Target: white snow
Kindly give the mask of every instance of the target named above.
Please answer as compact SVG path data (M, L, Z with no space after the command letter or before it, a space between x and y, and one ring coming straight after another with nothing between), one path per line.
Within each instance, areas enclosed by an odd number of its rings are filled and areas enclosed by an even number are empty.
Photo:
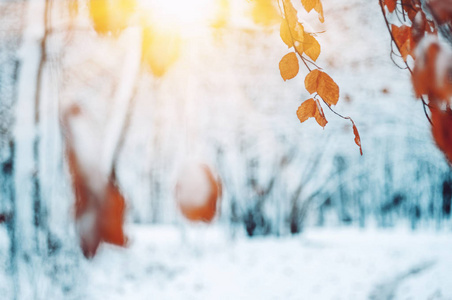
M248 239L242 236L233 241L221 228L189 227L186 241L181 240L181 228L157 226L131 226L131 246L126 249L104 246L92 262L84 261L82 268L86 273L79 284L83 288L78 291L90 299L368 299L450 299L452 295L452 275L449 271L452 267L452 236L450 232L412 232L401 228L396 230L313 229L302 235L289 238L264 238Z

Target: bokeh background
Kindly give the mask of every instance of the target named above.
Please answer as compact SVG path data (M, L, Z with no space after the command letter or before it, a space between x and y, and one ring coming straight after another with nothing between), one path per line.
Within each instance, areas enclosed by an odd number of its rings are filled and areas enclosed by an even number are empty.
M80 1L77 15L70 17L69 2L53 0L41 79L36 74L40 65L45 1L0 1L0 213L6 222L0 224L0 291L6 299L152 299L451 299L452 291L447 270L452 266L450 222L452 190L452 172L442 153L436 148L420 101L414 98L408 71L398 68L391 58L390 39L377 1L346 1L324 0L325 22L321 25L313 14L299 14L317 36L323 50L317 62L339 84L341 97L335 111L353 118L360 132L364 155L360 156L350 123L325 110L328 125L323 129L311 119L301 125L296 115L297 107L309 96L302 81L307 72L302 65L299 77L283 82L277 64L288 48L279 38L279 25L263 26L254 24L248 13L253 2L232 0L229 18L222 27L209 27L216 10L214 2L194 1L193 7L165 15L150 2L150 18L163 33L157 50L166 54L156 60L172 62L167 67L140 65L142 41L139 29L132 26L116 36L97 34L92 27L85 2ZM118 183L127 201L126 230L131 242L125 249L104 244L94 260L85 260L78 247L73 218L74 199L65 155L59 111L72 103L79 103L91 123L79 134L89 136L80 149L95 161L100 154L90 150L89 141L103 135L111 120L129 114L129 119L115 167ZM179 170L187 162L206 162L221 178L223 193L218 214L212 225L192 224L183 218L174 200L174 189ZM39 158L34 157L34 135L39 136ZM35 101L37 82L41 82L39 106ZM39 202L33 192L38 177L40 189ZM36 210L43 214L36 220Z

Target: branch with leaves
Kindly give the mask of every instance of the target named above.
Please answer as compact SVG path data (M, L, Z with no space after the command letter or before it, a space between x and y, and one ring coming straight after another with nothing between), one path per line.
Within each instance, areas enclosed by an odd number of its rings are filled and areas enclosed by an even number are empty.
M313 33L306 32L302 23L298 20L297 11L290 0L282 0L282 5L279 5L281 13L283 17L280 28L280 35L282 40L289 48L293 48L293 52L286 54L281 60L279 64L279 69L282 77L285 81L296 77L299 72L298 56L306 67L309 72L305 79L305 87L308 92L315 95L301 104L297 111L297 115L301 123L312 117L315 119L320 126L325 127L328 122L326 119L321 103L325 105L335 114L340 117L351 121L356 143L363 155L360 137L356 126L353 120L349 117L343 116L335 111L331 106L337 104L339 99L339 87L336 83L330 76L314 63L320 55L321 48ZM319 15L320 22L324 22L323 8L320 0L301 0L303 6L308 13L314 9ZM317 69L312 69L308 66L307 62L313 65Z
M411 75L413 86L416 95L422 102L425 114L432 126L433 139L452 164L452 111L450 107L452 96L452 80L450 76L452 69L452 45L441 42L437 35L439 31L446 40L452 40L452 34L444 28L452 28L452 0L431 0L424 4L419 0L379 0L383 17L391 38L391 49L394 44ZM390 23L389 19L396 20L399 24ZM412 57L413 64L409 61L408 57ZM388 18L388 15L395 16L395 18ZM430 111L431 117L427 111L427 107ZM393 50L390 51L392 58Z

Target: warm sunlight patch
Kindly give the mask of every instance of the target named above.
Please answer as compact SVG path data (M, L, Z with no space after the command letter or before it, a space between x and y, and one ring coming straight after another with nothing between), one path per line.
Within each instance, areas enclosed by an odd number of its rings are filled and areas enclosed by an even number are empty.
M152 16L156 22L174 25L183 26L202 25L208 22L213 12L213 1L209 0L193 0L189 1L183 0L149 0L144 3L151 11Z

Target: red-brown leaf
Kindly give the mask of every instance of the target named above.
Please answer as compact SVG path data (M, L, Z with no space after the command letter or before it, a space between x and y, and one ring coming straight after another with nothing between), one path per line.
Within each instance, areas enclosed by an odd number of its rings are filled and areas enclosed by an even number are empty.
M392 13L396 8L397 0L384 0L384 2L385 6L389 9L387 10Z
M69 168L75 196L75 221L80 244L83 253L87 258L94 257L101 242L106 242L122 246L126 244L126 238L123 231L124 212L125 204L124 199L114 182L114 172L107 178L96 178L86 172L86 164L84 169L80 161L81 154L76 151L72 134L72 129L68 119L81 113L78 106L73 106L67 110L62 119L63 125L65 132L64 137ZM94 180L99 184L92 184Z
M431 11L435 20L437 21L439 25L450 24L448 25L452 26L452 0L432 0L428 2L427 3L427 4Z
M202 164L189 166L182 170L175 189L175 197L178 205L184 217L191 221L205 222L208 223L212 221L216 214L217 208L217 204L221 196L221 184L220 179L215 177L213 171L206 165Z
M444 153L450 164L452 164L452 111L450 108L445 111L442 111L437 108L431 108L432 131L433 137L440 150Z
M125 245L127 241L122 228L124 221L125 203L124 198L116 184L114 178L111 177L107 186L105 194L105 198L103 202L103 206L100 212L100 222L101 236L103 241L120 246Z
M363 153L361 143L360 136L357 128L354 122L350 119L352 123L353 127L353 131L355 136L355 138L354 140L357 146L359 146L361 156L362 154L363 156Z
M417 95L420 96L425 94L429 96L430 102L441 101L448 103L448 101L452 96L452 82L450 78L450 70L452 70L452 56L449 51L442 49L443 46L436 40L431 40L430 44L425 45L421 48L426 50L419 53L420 57L415 61L415 65L413 69L412 80L414 89ZM440 70L437 68L443 68Z
M407 56L410 55L414 58L413 49L414 51L414 46L415 46L412 40L411 31L411 27L404 25L398 27L392 24L391 27L394 40L400 52L400 53L405 61L407 60Z
M411 22L413 22L415 17L417 13L421 8L421 5L419 1L417 0L402 0L402 6L407 15Z

